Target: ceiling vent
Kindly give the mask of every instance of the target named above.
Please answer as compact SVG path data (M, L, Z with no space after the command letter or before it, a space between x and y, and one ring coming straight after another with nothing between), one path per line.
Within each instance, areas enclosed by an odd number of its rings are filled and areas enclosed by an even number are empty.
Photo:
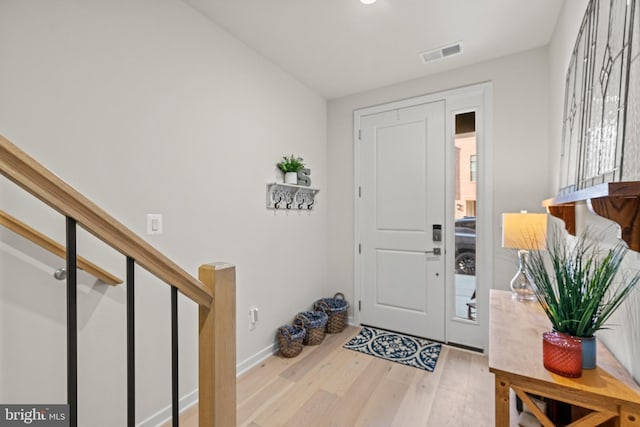
M421 52L419 55L423 63L427 63L433 61L447 57L457 55L463 53L463 44L461 41L449 45L430 50L431 51Z

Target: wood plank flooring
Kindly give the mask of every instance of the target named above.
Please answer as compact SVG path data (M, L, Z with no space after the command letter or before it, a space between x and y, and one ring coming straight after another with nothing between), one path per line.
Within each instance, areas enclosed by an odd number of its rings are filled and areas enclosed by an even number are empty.
M237 387L237 426L258 427L290 426L295 427L379 427L447 427L478 427L494 425L494 377L488 370L486 355L443 346L435 371L431 373L341 348L360 329L349 326L343 333L328 335L320 346L305 347L301 355L290 359L274 356L270 357L238 378ZM182 413L180 425L197 427L197 407Z

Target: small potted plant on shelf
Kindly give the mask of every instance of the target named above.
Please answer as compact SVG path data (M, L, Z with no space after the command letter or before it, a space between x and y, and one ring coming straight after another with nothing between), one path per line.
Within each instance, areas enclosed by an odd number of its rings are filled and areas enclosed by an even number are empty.
M591 369L596 367L595 332L603 328L609 318L636 286L640 279L640 273L636 272L632 275L615 280L628 249L622 241L610 249L604 249L593 240L589 239L586 230L572 242L560 233L554 233L555 237L548 243L547 254L540 250L532 251L527 268L527 273L534 283L534 292L536 297L552 324L554 330L543 335L543 356L545 367L553 372L567 376L580 376L580 371L565 372L553 362L567 356L558 354L576 347L581 363L577 368Z
M303 158L299 157L295 157L292 153L290 156L283 156L282 160L276 165L284 174L284 182L288 184L297 184L297 174L300 170L304 168Z

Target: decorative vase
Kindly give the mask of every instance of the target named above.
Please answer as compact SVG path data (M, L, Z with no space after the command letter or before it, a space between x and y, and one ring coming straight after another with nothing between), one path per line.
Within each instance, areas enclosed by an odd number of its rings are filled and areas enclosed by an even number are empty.
M559 375L572 378L580 377L582 373L582 344L581 340L566 334L553 331L543 332L543 364L546 369Z
M596 341L595 337L580 337L582 345L582 369L595 369L596 365Z
M287 184L292 184L297 185L297 172L286 172L284 178L284 182Z

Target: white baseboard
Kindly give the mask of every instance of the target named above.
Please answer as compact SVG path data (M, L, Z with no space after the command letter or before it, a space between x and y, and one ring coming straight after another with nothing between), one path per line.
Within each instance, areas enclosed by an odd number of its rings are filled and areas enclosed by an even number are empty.
M251 368L259 364L263 361L270 356L274 354L279 350L275 343L270 345L241 362L236 365L236 375L238 376L245 372Z
M258 352L236 365L236 376L238 376L255 366L259 364L267 358L278 351L276 344L271 344L271 345ZM156 427L170 420L172 416L172 411L171 404L155 414L154 414L138 424L137 427ZM180 399L179 405L181 413L198 403L198 389L196 389Z
M137 427L156 427L172 419L172 408L170 404L168 406L159 411L155 414L152 415L143 421L137 424ZM197 389L182 397L179 401L180 413L186 410L198 403L198 389Z

